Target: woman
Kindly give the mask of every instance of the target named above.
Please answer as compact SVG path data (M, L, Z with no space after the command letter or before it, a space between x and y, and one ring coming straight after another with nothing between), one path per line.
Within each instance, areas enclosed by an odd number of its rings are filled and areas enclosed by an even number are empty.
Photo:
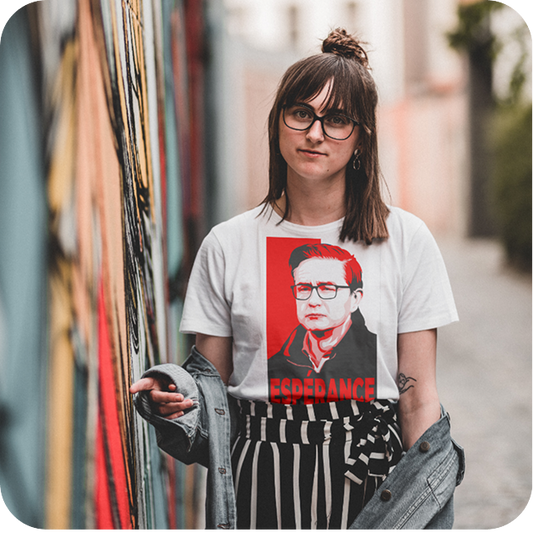
M370 72L366 53L357 40L342 30L335 30L323 42L322 53L300 61L289 68L282 79L269 118L270 162L269 192L261 206L214 228L201 245L190 280L180 330L196 334L196 352L207 359L215 368L240 409L239 433L232 446L232 466L239 528L348 528L409 447L442 416L436 385L436 328L458 319L442 258L427 228L417 217L386 205L381 198L376 129L377 90ZM158 416L170 421L182 419L197 402L183 396L169 376L151 373L131 387L131 393L144 392Z

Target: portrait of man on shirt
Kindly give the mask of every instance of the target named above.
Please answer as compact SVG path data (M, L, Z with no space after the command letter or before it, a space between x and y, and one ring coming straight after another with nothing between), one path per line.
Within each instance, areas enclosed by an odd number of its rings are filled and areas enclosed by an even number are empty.
M272 402L293 403L326 402L345 399L354 399L365 401L375 398L376 360L376 335L369 332L359 308L363 295L362 269L353 255L340 247L324 243L299 246L290 255L289 264L294 283L291 287L299 323L278 352L269 358L268 367L270 386L270 398Z

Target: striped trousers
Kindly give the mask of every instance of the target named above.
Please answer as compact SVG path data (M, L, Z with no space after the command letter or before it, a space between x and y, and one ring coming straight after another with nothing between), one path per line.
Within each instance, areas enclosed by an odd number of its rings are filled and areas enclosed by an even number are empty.
M240 400L240 431L232 449L232 462L237 502L237 525L239 529L347 529L401 457L402 448L394 405L391 401L375 400L370 402L342 401L305 405L284 405Z

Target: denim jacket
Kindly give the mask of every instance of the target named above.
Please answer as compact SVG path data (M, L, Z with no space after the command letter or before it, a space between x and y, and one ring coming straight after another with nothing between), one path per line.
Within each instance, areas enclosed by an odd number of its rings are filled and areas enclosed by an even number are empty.
M179 388L179 392L195 402L180 418L168 420L153 413L146 394L142 392L136 395L134 401L139 414L154 426L159 447L172 456L187 464L198 462L207 468L206 529L236 529L236 507L232 473L230 449L237 434L236 401L229 395L215 367L194 348L183 367L172 364L162 364L147 371L144 376L167 375ZM464 472L464 451L451 439L449 416L442 408L441 416L404 455L396 467L356 518L350 529L445 529L453 526L453 492L462 480Z

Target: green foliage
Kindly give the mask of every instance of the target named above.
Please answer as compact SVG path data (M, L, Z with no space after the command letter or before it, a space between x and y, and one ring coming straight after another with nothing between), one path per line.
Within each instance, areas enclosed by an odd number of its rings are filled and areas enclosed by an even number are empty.
M528 62L530 62L530 51L529 30L525 22L508 35L501 38L502 45L513 42L517 46L516 48L520 51L517 57L509 79L507 95L500 97L500 104L507 106L511 106L519 103L524 97L523 92L527 78L526 72L529 68Z
M529 30L525 22L519 27L508 35L494 35L490 30L490 20L491 14L503 8L509 9L502 3L486 0L482 0L471 4L459 4L457 11L458 20L456 29L446 34L451 47L459 52L483 51L492 62L496 60L498 55L505 45L512 42L518 45L520 53L512 70L508 85L508 94L499 100L506 105L516 103L520 100L526 79L526 73L528 58L528 42Z
M518 45L519 53L516 58L508 81L506 94L493 98L496 105L492 113L490 145L493 165L492 174L489 179L492 197L492 207L498 223L500 237L506 250L507 256L511 264L520 269L531 271L532 258L532 110L530 98L524 94L529 58L528 28L525 23L507 35L494 35L490 28L490 18L492 13L505 7L503 3L481 0L477 2L458 6L458 26L446 35L450 46L459 52L480 53L494 63L499 53L506 44L513 42Z
M532 105L500 106L493 121L492 147L494 152L494 165L492 177L492 193L495 211L498 221L500 234L510 263L519 269L531 271L532 241Z
M502 8L503 4L487 0L482 0L478 2L470 4L460 4L457 11L458 19L458 24L456 29L447 33L448 41L451 47L458 51L469 51L476 48L483 47L487 47L488 54L494 59L496 57L499 47L497 39L488 30L489 17L491 13Z

